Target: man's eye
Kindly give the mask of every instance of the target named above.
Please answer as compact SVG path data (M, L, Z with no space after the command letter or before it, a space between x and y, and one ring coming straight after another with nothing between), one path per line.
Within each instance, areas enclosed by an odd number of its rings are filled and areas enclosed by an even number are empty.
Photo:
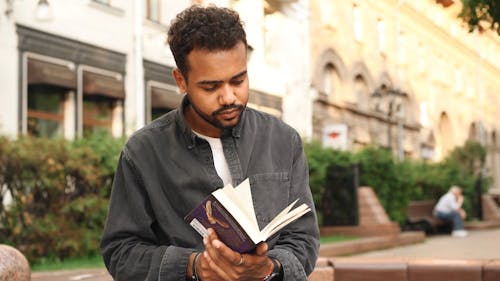
M233 80L231 83L234 85L239 85L243 83L244 81L244 79L240 79L242 80Z
M203 87L203 90L208 92L212 92L216 90L217 88L217 86L212 86L214 87Z

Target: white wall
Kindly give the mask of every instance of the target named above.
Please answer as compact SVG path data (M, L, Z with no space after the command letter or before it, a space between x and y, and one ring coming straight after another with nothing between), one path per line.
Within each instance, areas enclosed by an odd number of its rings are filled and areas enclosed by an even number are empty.
M38 1L13 1L14 12L8 22L4 14L6 1L0 1L0 81L0 96L2 100L0 104L0 131L15 135L18 130L18 110L19 90L17 37L15 29L16 23L46 32L125 54L127 58L125 80L126 101L123 107L125 114L124 124L127 136L137 129L137 104L134 53L134 0L113 0L111 8L88 0L50 0L51 16L49 20L42 21L35 19L35 9ZM308 106L302 107L309 104L309 60L307 19L295 19L278 18L274 35L267 35L262 1L248 0L231 1L227 0L206 0L204 4L213 3L219 6L229 6L233 4L245 23L249 43L255 48L249 63L249 73L252 88L273 95L282 97L284 102L283 115L284 120L293 126L303 135L311 130L311 114ZM176 66L166 41L166 35L169 24L176 14L191 4L191 0L162 1L160 24L145 20L142 29L142 58L162 64ZM294 17L308 12L303 10L295 11L292 8L290 16ZM307 9L308 0L299 0L301 9Z
M15 1L16 21L21 24L40 30L72 39L84 42L123 53L127 51L132 42L133 26L133 8L132 1L112 1L114 9L89 1L67 0L50 0L50 4L52 16L50 20L42 21L35 19L34 13L37 1Z
M136 95L138 87L135 77L136 69L134 58L135 53L134 38L134 14L135 0L117 0L111 2L112 6L108 7L89 0L50 0L51 16L49 20L40 21L35 18L35 10L37 1L14 1L14 13L12 17L12 26L8 33L2 29L2 39L12 46L5 48L6 44L1 44L1 54L11 61L1 65L17 66L18 51L16 46L17 38L14 27L14 22L39 30L125 54L127 58L126 69L126 74L124 78L126 98L124 106L125 114L124 124L128 136L136 129L137 111L137 99ZM189 5L190 0L180 0L178 1L165 1L162 6L161 17L161 24L144 20L142 39L142 54L143 58L163 64L173 65L174 61L166 42L167 25L178 12ZM5 106L7 110L1 110L0 116L5 115L0 120L7 119L9 126L8 130L17 133L17 124L13 123L18 120L17 112L11 112L17 110L18 92L17 72L0 66L1 79L9 80L2 85L2 94L8 89L12 88L11 93L6 93L15 105L3 103L0 107ZM4 71L8 71L8 75L3 75ZM0 2L4 6L4 0Z
M269 44L274 46L274 50L269 56L269 58L275 60L279 66L280 75L286 79L285 84L285 92L283 98L283 120L295 128L302 136L307 138L312 136L312 102L311 97L313 93L311 90L310 52L309 29L309 0L300 0L282 4L280 12L283 16L278 16L275 29L274 36L269 38ZM290 32L282 32L287 29Z
M13 23L14 13L7 17L5 13L6 6L5 1L1 1L0 4L0 84L0 135L6 135L13 136L17 135L18 127L18 66L17 37L15 31L14 21Z

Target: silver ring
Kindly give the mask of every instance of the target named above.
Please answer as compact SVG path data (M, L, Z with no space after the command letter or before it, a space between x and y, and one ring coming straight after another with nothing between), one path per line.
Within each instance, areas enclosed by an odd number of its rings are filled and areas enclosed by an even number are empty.
M243 255L240 254L240 259L238 263L235 265L239 266L243 264L244 260Z

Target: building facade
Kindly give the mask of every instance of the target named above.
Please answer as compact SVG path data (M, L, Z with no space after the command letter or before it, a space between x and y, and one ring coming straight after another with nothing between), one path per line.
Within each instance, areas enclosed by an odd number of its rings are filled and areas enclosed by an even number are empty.
M407 157L440 161L453 147L461 145L468 139L478 140L488 148L488 173L494 176L496 190L500 190L500 142L496 139L500 124L494 113L500 105L500 37L489 30L470 33L457 17L461 7L460 1L424 0L184 0L7 0L0 3L0 134L14 137L23 134L72 139L103 129L115 136L127 136L157 117L177 106L182 98L171 75L175 63L166 42L166 32L173 17L184 8L194 3L226 6L237 10L245 24L249 46L249 75L251 91L249 105L277 116L297 129L304 138L320 140L325 146L353 150L372 144L390 148L399 159Z
M471 139L479 141L488 148L488 173L496 178L494 191L500 190L500 144L497 139L497 133L500 128L500 119L495 118L495 110L500 104L500 37L489 30L470 33L458 17L461 7L461 1L446 1L424 0L413 1L393 0L311 0L310 13L312 86L317 94L314 100L313 125L314 137L333 147L352 150L371 144L376 144L392 149L401 160L407 157L428 159L432 161L442 160L453 147L463 145L465 141Z
M161 0L113 0L23 1L9 0L0 2L0 88L0 134L14 137L20 134L72 139L103 130L117 136L129 135L155 118L176 107L180 102L184 93L179 93L171 73L175 64L166 40L166 32L170 22L177 13L192 4L204 1L178 0L173 1ZM235 1L221 0L212 2L220 6L229 6L239 10L246 25L250 44L253 50L249 67L260 71L249 71L252 83L249 105L283 118L284 75L275 80L281 85L272 89L265 78L277 71L268 61L269 53L265 53L264 4L257 1ZM310 83L301 78L299 87L308 88Z

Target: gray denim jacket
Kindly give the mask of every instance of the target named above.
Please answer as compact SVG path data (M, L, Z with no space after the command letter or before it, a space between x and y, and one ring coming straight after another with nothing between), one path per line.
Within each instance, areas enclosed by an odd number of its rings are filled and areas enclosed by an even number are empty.
M101 243L101 251L106 267L117 281L132 280L185 280L185 273L190 253L203 250L202 237L183 220L184 216L214 190L224 185L216 173L209 144L204 140L196 136L188 126L183 116L183 108L189 103L185 98L182 106L156 120L131 136L122 151L114 179L107 221ZM279 260L284 268L284 280L305 280L314 268L319 248L319 233L316 216L309 186L308 169L300 138L296 131L281 121L267 114L248 108L243 113L240 123L222 135L223 149L235 186L249 177L257 219L261 228L290 203L298 198L300 203L305 203L314 210L289 225L268 241L268 255Z

